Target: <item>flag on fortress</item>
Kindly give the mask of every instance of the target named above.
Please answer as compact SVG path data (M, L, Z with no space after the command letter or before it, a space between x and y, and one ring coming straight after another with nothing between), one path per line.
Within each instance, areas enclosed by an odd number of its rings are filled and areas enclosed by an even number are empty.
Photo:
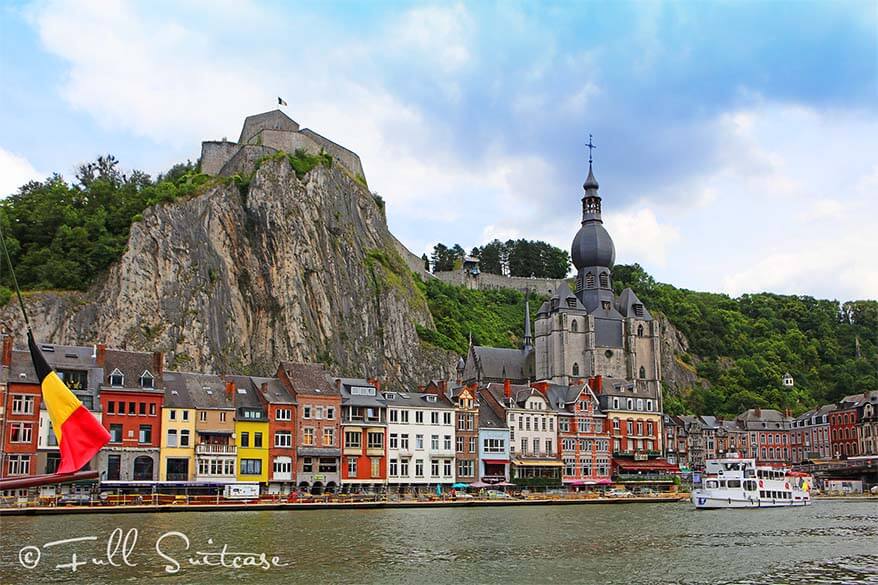
M93 414L88 411L48 364L41 350L36 344L32 332L28 331L28 344L37 377L40 381L43 399L49 414L58 443L61 457L57 473L69 473L76 472L89 462L102 447L109 442L110 435Z
M287 102L280 97L278 97L278 105L286 106L288 105Z

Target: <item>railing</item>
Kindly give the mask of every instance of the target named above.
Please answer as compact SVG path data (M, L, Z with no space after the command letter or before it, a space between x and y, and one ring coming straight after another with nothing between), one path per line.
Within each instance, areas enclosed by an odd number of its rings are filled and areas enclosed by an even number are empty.
M614 479L619 482L636 481L650 482L653 481L674 481L675 476L670 474L617 474Z
M237 447L233 445L217 444L204 443L196 445L196 454L205 454L228 455L236 455L237 451Z

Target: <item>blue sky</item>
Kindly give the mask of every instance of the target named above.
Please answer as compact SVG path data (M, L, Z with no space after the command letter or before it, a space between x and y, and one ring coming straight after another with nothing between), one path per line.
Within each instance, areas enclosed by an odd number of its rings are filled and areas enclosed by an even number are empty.
M577 228L588 132L595 136L595 169L604 199L605 222L616 243L618 262L639 262L660 280L695 289L741 293L765 290L843 299L878 296L878 2L573 2L555 3L243 2L11 2L0 6L0 192L10 192L27 179L58 171L69 175L77 164L110 151L126 166L156 173L181 160L198 158L201 140L237 137L244 116L272 108L278 95L287 99L289 116L360 153L371 188L387 199L390 229L415 252L427 251L437 241L472 247L496 237L542 238L567 249Z

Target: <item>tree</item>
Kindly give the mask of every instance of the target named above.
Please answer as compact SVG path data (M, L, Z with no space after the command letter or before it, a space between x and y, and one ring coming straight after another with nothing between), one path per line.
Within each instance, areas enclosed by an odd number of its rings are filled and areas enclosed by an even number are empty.
M441 243L438 243L434 246L431 260L433 267L433 272L448 271L453 270L454 260L454 256L452 252L448 247Z
M430 261L426 253L424 253L421 258L423 262L425 272L430 272Z

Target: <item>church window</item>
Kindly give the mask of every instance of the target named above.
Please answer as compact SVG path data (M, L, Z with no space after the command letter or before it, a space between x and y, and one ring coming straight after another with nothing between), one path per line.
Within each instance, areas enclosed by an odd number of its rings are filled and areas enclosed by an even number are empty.
M639 317L643 317L643 305L639 303L635 303L634 305L633 303L633 309L635 316Z
M644 366L641 366L639 372L639 376L641 379L645 379L646 377L646 371Z
M573 332L577 332L578 330L578 325L576 320L574 318L571 322L571 331Z
M610 358L614 355L613 354L612 350L608 349L605 352L605 356L606 358Z
M586 286L588 288L593 288L595 283L594 276L595 275L591 272L587 272L585 276Z
M609 280L608 273L606 272L602 272L599 277L600 283L601 288L609 288Z
M579 367L578 363L574 363L572 369L573 376L579 376Z
M643 324L639 324L637 328L637 335L638 337L642 337L644 333L644 329Z
M611 308L611 303L608 301L602 301L602 309L609 311Z
M567 304L568 308L575 308L576 306L576 296L572 296L567 298Z

